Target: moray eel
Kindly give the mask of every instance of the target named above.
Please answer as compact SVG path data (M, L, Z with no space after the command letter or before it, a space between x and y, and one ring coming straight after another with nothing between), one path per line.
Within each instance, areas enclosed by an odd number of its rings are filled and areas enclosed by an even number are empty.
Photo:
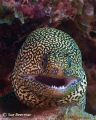
M17 98L25 104L32 107L40 107L53 106L57 106L75 102L78 105L83 109L85 108L86 98L86 90L87 82L85 73L82 66L82 60L81 53L76 43L75 42L68 34L54 28L44 27L46 28L41 28L36 30L29 34L28 38L26 40L23 44L19 52L12 75L12 84L14 92Z

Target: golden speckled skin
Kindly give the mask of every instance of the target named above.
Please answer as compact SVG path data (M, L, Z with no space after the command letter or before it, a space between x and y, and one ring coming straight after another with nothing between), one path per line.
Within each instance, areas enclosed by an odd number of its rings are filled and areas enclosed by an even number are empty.
M73 39L67 34L59 30L52 28L46 27L48 28L41 28L36 30L31 33L23 44L18 55L15 65L12 77L12 83L14 91L16 95L21 101L29 106L42 107L51 106L62 105L67 103L70 102L70 103L75 102L83 109L84 109L86 101L86 90L87 82L85 73L82 67L82 60L81 53L77 45ZM71 85L69 88L66 88L68 92L65 96L59 98L58 96L57 99L55 95L60 96L62 92L60 94L59 90L56 91L49 86L42 84L34 79L35 75L41 75L59 78L63 78L72 76L78 78L80 82L77 86L74 87L74 89L71 89ZM41 63L44 56L47 56L47 64L45 64L42 69L42 67ZM34 75L32 79L25 78L20 76L25 76L27 75Z

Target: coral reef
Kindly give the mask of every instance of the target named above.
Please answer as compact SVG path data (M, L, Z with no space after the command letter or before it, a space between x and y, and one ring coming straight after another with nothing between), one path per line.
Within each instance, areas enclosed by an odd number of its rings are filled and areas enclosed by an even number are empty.
M62 22L60 21L72 20L74 21L76 25L81 31L86 32L87 37L88 37L91 44L91 45L95 47L96 45L96 30L95 26L96 24L95 5L93 4L89 1L89 2L86 0L59 0L61 1L55 0L15 0L11 0L5 1L7 0L1 0L0 5L0 24L5 23L9 24L9 25L13 23L14 19L16 19L16 18L20 20L23 25L27 20L33 21L31 20L43 19L44 24L50 25L48 24L53 24L56 26Z
M23 104L19 101L12 101L12 100L8 102L4 102L1 107L1 102L0 105L0 118L9 120L12 119L10 120L18 119L29 120L27 119L36 120L34 119L38 120L36 119L41 120L71 120L69 119L76 120L85 120L83 119L90 120L96 120L96 114L94 117L93 115L88 113L81 110L76 106L71 106L71 108L68 104L68 106L55 108L53 107L54 108L39 109L29 108ZM1 108L3 107L3 112Z
M96 47L96 26L95 28L96 24L96 15L95 4L93 5L87 2L85 2L82 9L82 14L81 15L77 15L77 17L75 17L75 22L78 28L85 33L86 33L86 37L87 36L92 47Z
M11 0L5 1L7 0L1 0L0 7L0 14L1 20L0 18L0 23L3 23L12 24L12 22L15 18L19 18L19 19L22 23L23 25L25 21L25 20L30 18L33 19L38 19L48 17L49 19L48 23L53 22L57 22L63 19L67 20L68 19L74 19L74 18L76 15L81 13L84 2L83 1L79 1L79 3L77 2L78 0L77 1L67 0L60 0L62 1L54 0L56 1L52 0L26 0L20 1L22 0L14 1L16 0Z
M79 120L79 119L83 120L84 119L89 120L93 119L91 120L96 120L96 116L94 116L91 114L85 112L81 110L76 106L69 108L67 108L67 111L63 111L62 109L63 113L64 114L58 115L58 116L56 120L68 120L66 119Z

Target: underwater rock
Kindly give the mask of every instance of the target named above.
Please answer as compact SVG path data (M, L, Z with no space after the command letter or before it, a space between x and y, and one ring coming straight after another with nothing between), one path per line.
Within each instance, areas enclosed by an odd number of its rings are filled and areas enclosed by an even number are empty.
M87 21L90 23L94 20L94 7L88 3L84 4L82 12L83 16L86 20Z
M90 43L92 47L96 47L96 26L95 28L96 24L96 20L95 16L96 18L95 11L95 6L94 6L89 3L85 3L83 6L82 10L82 14L81 15L77 15L75 18L75 22L77 26L82 32L86 33L87 38L88 38Z
M34 119L38 120L36 119L41 120L71 120L69 119L76 120L96 120L96 116L92 116L94 115L88 113L81 110L76 106L68 106L67 108L67 106L63 108L63 107L44 109L39 109L35 110L37 109L27 108L26 106L19 104L21 105L18 104L20 103L16 102L16 106L19 106L17 105L21 106L18 108L20 109L21 107L21 110L15 109L17 110L14 113L14 109L12 113L12 109L10 112L6 111L3 114L1 111L1 107L0 110L0 114L1 112L0 116L1 114L0 118L10 120L10 119L13 120L18 118L19 119L24 119L28 120L26 119L36 120ZM10 107L12 108L12 104ZM14 108L14 105L13 106Z
M87 93L87 100L86 111L95 115L96 115L96 63L92 63L90 64L86 64L85 68L84 66L88 80Z
M84 111L79 109L79 107L75 106L73 107L70 106L69 108L68 107L66 111L63 112L64 113L58 116L58 118L56 120L67 120L67 119L78 120L80 119L80 120L83 120L86 119L86 120L96 120L96 116L93 116L93 115L83 111ZM71 108L70 107L71 107Z
M89 41L91 45L91 46L96 48L96 26L95 28L96 22L93 23L94 27L92 25L88 30L87 28L87 33L89 40Z

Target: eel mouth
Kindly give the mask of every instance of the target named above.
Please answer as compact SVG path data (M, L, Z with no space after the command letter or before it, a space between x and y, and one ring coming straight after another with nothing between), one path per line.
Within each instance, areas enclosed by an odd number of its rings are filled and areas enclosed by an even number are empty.
M56 78L47 76L37 75L25 75L22 77L29 79L33 79L41 83L42 84L44 84L51 87L52 88L56 89L60 89L60 90L64 89L69 86L73 83L77 83L78 81L79 80L75 77L70 77L60 79L62 78Z
M32 90L35 94L39 96L40 95L45 96L51 98L59 98L59 99L63 97L65 97L71 93L73 91L74 91L79 84L79 82L78 78L74 77L70 77L64 78L60 79L62 78L55 78L47 76L37 75L22 75L24 76L20 76L26 79L29 79L30 83L32 80L32 83L30 84L26 84L26 87L30 88L30 90Z
M53 88L58 89L65 89L66 87L71 85L71 84L76 82L77 83L78 82L77 78L73 77L61 78L63 79L59 78L54 78L52 77L42 76L39 75L35 77L37 81L38 81L43 84L45 84Z

